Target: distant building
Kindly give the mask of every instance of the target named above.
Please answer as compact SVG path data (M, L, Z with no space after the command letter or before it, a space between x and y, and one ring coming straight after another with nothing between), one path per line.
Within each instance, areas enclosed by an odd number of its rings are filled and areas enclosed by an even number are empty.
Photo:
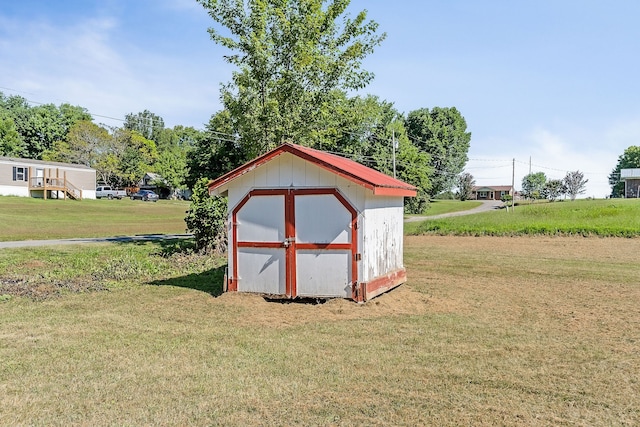
M626 198L640 198L640 168L635 168L633 169L621 169L620 177L624 182L624 191L623 196Z
M471 199L476 200L501 200L507 195L512 195L511 192L512 188L509 184L509 186L474 186L472 189L472 194Z
M68 198L77 200L84 199L95 199L96 181L96 170L83 165L18 158L0 157L0 195L8 195L49 199L50 198Z

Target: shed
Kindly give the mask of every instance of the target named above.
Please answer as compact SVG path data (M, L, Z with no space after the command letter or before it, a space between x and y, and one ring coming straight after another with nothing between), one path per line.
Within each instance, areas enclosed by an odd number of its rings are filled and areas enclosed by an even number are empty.
M630 168L628 169L621 169L620 174L620 179L624 181L624 189L623 198L640 198L640 168Z
M414 197L418 191L415 187L346 158L295 144L287 143L208 183L210 195L228 195L228 271L225 285L227 291L250 292L286 298L345 298L363 302L406 282L406 272L403 262L403 227L404 197Z

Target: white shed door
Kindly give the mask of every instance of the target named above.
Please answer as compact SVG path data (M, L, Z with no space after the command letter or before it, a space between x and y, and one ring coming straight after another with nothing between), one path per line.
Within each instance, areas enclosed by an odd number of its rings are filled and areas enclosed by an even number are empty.
M243 292L254 292L274 294L286 294L286 249L284 244L285 238L285 195L275 195L254 195L247 200L235 216L234 224L236 245L237 286L237 290Z
M291 297L352 297L352 284L357 280L356 255L356 211L340 193L333 189L299 190L254 190L234 209L232 235L234 251L233 283L229 290L284 295Z
M334 194L310 194L308 195L296 195L295 200L296 261L296 273L297 295L305 297L321 296L351 298L352 270L352 217L351 213Z

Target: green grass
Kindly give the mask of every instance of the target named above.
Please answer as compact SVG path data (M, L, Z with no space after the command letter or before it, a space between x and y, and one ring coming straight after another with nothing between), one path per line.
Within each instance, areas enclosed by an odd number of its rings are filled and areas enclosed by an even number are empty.
M515 211L498 210L472 215L424 221L406 228L407 234L447 234L481 236L485 235L496 236L521 235L565 235L633 237L640 235L640 199L611 199L609 200L583 200L516 206Z
M0 321L0 420L7 425L433 425L638 425L640 410L633 402L640 401L640 358L637 352L637 338L640 334L640 288L637 281L635 243L632 239L511 238L480 238L420 236L407 238L405 249L410 283L363 305L338 300L319 305L270 303L257 296L221 294L222 259L191 254L188 242L68 246L49 249L0 250ZM36 292L15 292L15 287L40 289Z
M434 200L430 201L428 210L423 215L438 215L448 213L458 212L472 209L481 205L483 202L475 201L465 201L463 202L455 200Z
M48 200L20 197L0 197L0 241L85 237L101 237L121 235L183 233L186 227L184 222L185 212L189 207L189 202L163 200L153 203L129 200L84 200L80 201L64 200Z

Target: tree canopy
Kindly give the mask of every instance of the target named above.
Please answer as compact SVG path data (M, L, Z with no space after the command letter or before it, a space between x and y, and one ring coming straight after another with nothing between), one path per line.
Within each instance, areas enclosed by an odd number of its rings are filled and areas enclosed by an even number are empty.
M458 196L459 200L464 201L469 200L471 197L473 192L473 188L475 184L475 180L472 174L468 173L469 172L465 172L458 176Z
M522 181L522 195L527 198L533 199L537 199L543 196L544 188L547 181L546 175L542 172L537 172L535 173L531 173L525 176Z
M430 154L430 164L434 171L432 179L432 193L437 194L451 190L468 161L468 152L470 144L471 133L466 131L467 125L465 119L455 107L449 108L436 107L430 110L426 108L413 111L408 114L405 125L410 139L422 150Z
M367 20L367 11L361 11L352 19L346 13L350 0L249 0L245 1L225 0L198 0L218 26L208 29L213 40L231 51L226 60L237 67L230 82L222 86L221 97L234 129L247 156L254 157L286 141L312 146L318 143L316 137L325 124L325 114L333 109L333 90L361 89L368 84L374 75L362 69L362 61L385 38L385 34L378 34L378 23Z
M386 37L376 22L368 19L366 10L349 11L351 0L198 0L215 22L209 32L214 42L230 50L224 59L236 67L229 82L222 84L220 90L222 109L212 115L204 130L182 127L166 128L162 117L148 110L127 114L121 127L108 128L95 124L86 109L65 104L58 107L52 104L31 107L24 98L0 96L0 154L81 163L96 168L100 182L116 186L133 185L147 172L156 172L164 178L163 183L174 188L187 186L191 188L203 178L215 178L284 142L289 141L342 155L419 187L418 197L405 200L409 212L423 212L431 195L451 188L467 160L470 137L464 118L455 108L426 108L405 114L397 110L391 102L369 95L354 95L371 81L374 75L363 68L363 62Z
M576 199L577 195L582 194L586 192L586 185L589 180L584 178L584 174L578 170L576 171L568 172L563 180L563 188L569 196L572 201Z
M624 197L624 183L620 177L621 170L624 169L640 168L640 146L631 146L624 150L623 154L619 156L618 161L616 165L609 176L609 183L612 189L611 197Z

